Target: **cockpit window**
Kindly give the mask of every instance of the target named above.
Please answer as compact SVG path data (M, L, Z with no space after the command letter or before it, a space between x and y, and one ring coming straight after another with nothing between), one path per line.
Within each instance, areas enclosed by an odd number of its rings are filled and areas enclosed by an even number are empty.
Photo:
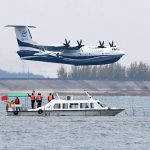
M106 105L99 102L96 103L98 104L102 107L105 107Z
M115 51L120 49L116 48L112 48L112 50L113 50Z

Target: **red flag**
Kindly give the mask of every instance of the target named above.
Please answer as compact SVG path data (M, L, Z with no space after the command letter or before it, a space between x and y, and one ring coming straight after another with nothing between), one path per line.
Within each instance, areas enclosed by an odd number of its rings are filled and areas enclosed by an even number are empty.
M8 98L7 96L1 96L1 100L5 102L9 99Z

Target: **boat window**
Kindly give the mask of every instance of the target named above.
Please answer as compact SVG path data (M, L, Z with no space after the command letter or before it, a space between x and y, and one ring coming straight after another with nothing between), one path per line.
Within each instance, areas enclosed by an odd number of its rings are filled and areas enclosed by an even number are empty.
M67 103L63 103L63 109L68 109L68 104Z
M89 108L89 104L87 103L80 103L80 108Z
M56 103L54 106L54 109L60 109L61 107L60 103Z
M67 100L71 100L71 96L69 94L67 97Z
M78 103L70 103L70 109L73 109L78 108Z
M94 103L90 103L90 108L94 108Z

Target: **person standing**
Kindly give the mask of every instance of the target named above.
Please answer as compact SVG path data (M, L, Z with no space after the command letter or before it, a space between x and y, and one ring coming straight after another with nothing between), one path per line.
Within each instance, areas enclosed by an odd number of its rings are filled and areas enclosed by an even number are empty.
M41 93L38 93L37 97L36 98L37 104L37 108L40 107L41 107L42 102L42 98Z
M20 107L16 105L19 105L20 103L20 101L18 97L16 97L15 102L14 102L16 106L16 111L19 111L20 109Z
M49 93L48 98L48 102L49 102L54 99L54 98L53 94Z
M32 95L30 95L28 94L31 100L31 106L33 110L35 106L35 96L33 92Z

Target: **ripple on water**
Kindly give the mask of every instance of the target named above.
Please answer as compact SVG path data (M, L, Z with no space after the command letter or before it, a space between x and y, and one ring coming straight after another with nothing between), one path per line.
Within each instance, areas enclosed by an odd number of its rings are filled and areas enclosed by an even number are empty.
M118 150L128 149L135 150L140 149L148 150L150 146L150 136L149 132L150 128L150 101L149 97L102 97L103 101L110 106L115 106L121 108L125 108L126 110L120 114L114 117L82 117L78 116L74 117L66 117L68 116L60 117L12 117L6 116L4 109L4 105L1 103L0 127L0 149L10 150L19 149L17 150L23 149L21 150L34 149L47 150L51 149L56 150L64 150L69 149L81 150L79 149L88 150L97 150L101 149L108 150L113 150L120 149ZM134 113L132 112L134 107Z

